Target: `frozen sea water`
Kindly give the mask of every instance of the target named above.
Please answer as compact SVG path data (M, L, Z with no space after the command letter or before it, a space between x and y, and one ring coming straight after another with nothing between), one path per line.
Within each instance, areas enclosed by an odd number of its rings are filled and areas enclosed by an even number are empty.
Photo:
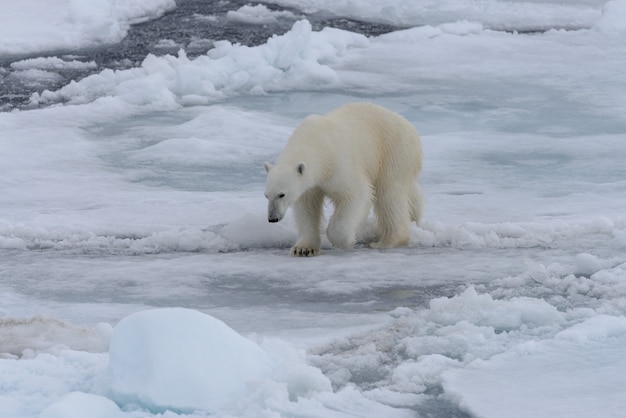
M157 55L174 54L183 48L188 56L195 57L206 53L216 40L224 39L250 46L264 43L271 35L285 33L290 29L294 21L306 16L317 29L327 26L345 28L356 32L374 35L392 31L393 25L371 22L364 22L349 18L318 13L311 14L276 10L277 6L264 6L264 10L253 9L245 14L246 2L241 0L218 1L188 0L137 3L137 9L110 15L101 11L100 18L103 26L110 25L111 39L103 42L101 35L98 31L82 30L85 25L72 14L75 8L80 17L81 1L54 0L58 6L49 14L61 21L70 20L67 30L72 34L65 37L70 39L65 43L57 37L43 38L21 26L5 25L2 33L4 40L0 45L0 110L4 111L17 107L27 107L31 93L58 89L72 80L78 80L106 68L123 69L138 66L149 53ZM19 21L21 15L20 2L11 0L9 17ZM53 19L42 17L41 32L58 30ZM147 20L129 25L143 8ZM236 14L242 6L244 10L239 19L229 16L229 12ZM17 48L23 38L26 47ZM98 16L98 8L92 11L94 18ZM81 38L72 43L72 35ZM99 4L115 3L107 0Z
M135 416L372 416L619 416L623 410L625 314L626 172L622 159L626 132L624 74L624 1L578 1L567 7L551 2L518 3L514 20L492 1L474 3L487 11L484 19L454 2L443 2L414 23L398 20L400 3L372 1L368 13L383 6L385 24L411 28L366 36L350 31L322 29L315 20L294 22L274 8L239 9L238 24L276 19L286 28L271 39L242 46L220 41L206 55L186 46L187 53L154 54L110 70L85 64L93 75L31 98L34 109L0 113L0 358L0 411L10 417ZM349 251L334 249L325 241L322 256L303 260L286 255L297 236L291 216L275 226L266 223L262 163L275 157L301 118L357 100L375 101L406 116L422 134L425 159L421 181L427 198L424 224L412 228L410 247L379 252L361 246ZM358 19L381 21L338 2L331 4L321 0L287 12L348 22ZM151 334L142 350L158 361L123 368L129 384L122 392L110 369L136 354L125 325ZM19 64L11 71L31 71L23 77L45 80L57 65L78 68L83 60L48 58ZM184 388L192 382L216 392L223 381L245 391L224 396L217 410ZM253 376L231 366L238 355L270 365ZM515 31L521 22L541 23L541 32ZM163 49L172 45L167 35L153 43ZM372 222L360 231L364 240L372 235ZM132 315L153 308L170 308L142 316ZM166 391L145 392L146 384ZM213 21L209 13L193 19ZM211 342L216 354L206 357ZM146 1L144 11L159 3ZM174 352L165 342L177 341Z

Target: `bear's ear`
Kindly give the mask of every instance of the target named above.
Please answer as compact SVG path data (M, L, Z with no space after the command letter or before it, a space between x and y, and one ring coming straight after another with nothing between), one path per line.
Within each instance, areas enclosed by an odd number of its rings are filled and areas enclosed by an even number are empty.
M266 173L270 173L268 172L274 167L271 163L267 162L266 163L265 161L264 166Z
M303 175L305 171L305 164L303 163L299 163L297 167L297 170L298 174Z

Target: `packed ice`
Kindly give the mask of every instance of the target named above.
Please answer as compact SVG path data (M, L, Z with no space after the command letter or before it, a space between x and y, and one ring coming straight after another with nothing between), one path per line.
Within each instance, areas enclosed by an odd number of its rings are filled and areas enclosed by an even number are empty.
M0 418L157 417L554 417L623 416L626 406L626 166L623 162L626 127L626 0L425 2L369 0L360 7L350 1L276 1L234 7L224 18L233 24L264 25L293 20L292 29L254 47L217 39L209 52L193 58L182 48L177 54L148 55L137 68L104 70L51 91L34 90L29 107L0 114ZM412 226L409 247L377 251L362 245L375 234L373 215L361 227L358 246L349 250L334 249L324 237L320 256L304 260L287 255L298 234L291 214L280 224L267 223L263 161L273 161L302 117L355 101L373 101L401 114L417 127L423 141L426 212L421 226ZM117 1L9 0L0 14L0 57L9 61L13 76L34 84L70 69L95 69L94 64L71 55L85 48L119 42L134 23L154 19L177 6L167 0ZM317 29L305 16L353 19L396 27L388 33L374 37L336 28ZM163 50L178 46L173 40L161 39Z

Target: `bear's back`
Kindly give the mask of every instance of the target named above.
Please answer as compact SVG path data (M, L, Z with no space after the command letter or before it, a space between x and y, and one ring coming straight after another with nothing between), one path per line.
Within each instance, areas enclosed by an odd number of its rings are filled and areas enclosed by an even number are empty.
M306 117L294 131L277 162L288 162L292 164L303 161L322 167L326 170L336 170L340 165L366 171L370 180L379 177L382 170L404 169L408 166L412 166L412 170L420 171L422 162L420 139L413 125L400 115L375 104L364 102L358 102L342 106L324 115L311 115Z
M408 152L418 158L421 166L421 143L418 133L412 124L402 116L383 107L367 102L359 102L345 105L323 116L327 122L335 125L343 131L339 139L353 142L349 145L359 147L365 141L374 141L388 151L395 152L395 148L400 152L404 153Z

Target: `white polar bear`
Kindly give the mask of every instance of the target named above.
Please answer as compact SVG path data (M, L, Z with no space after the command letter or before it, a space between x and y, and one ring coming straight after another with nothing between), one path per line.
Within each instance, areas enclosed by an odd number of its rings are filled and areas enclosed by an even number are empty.
M377 220L377 241L370 244L374 249L408 245L410 220L419 224L423 208L423 196L417 181L422 165L422 154L420 138L412 125L401 116L382 107L368 103L355 103L343 106L325 115L310 115L297 127L274 165L265 162L267 177L265 195L268 200L268 222L278 222L283 218L287 209L292 205L300 239L291 249L292 256L312 256L319 253L321 244L320 231L324 198L328 197L333 202L335 210L329 222L326 233L329 240L335 247L350 248L355 244L357 227L368 217L372 203Z

